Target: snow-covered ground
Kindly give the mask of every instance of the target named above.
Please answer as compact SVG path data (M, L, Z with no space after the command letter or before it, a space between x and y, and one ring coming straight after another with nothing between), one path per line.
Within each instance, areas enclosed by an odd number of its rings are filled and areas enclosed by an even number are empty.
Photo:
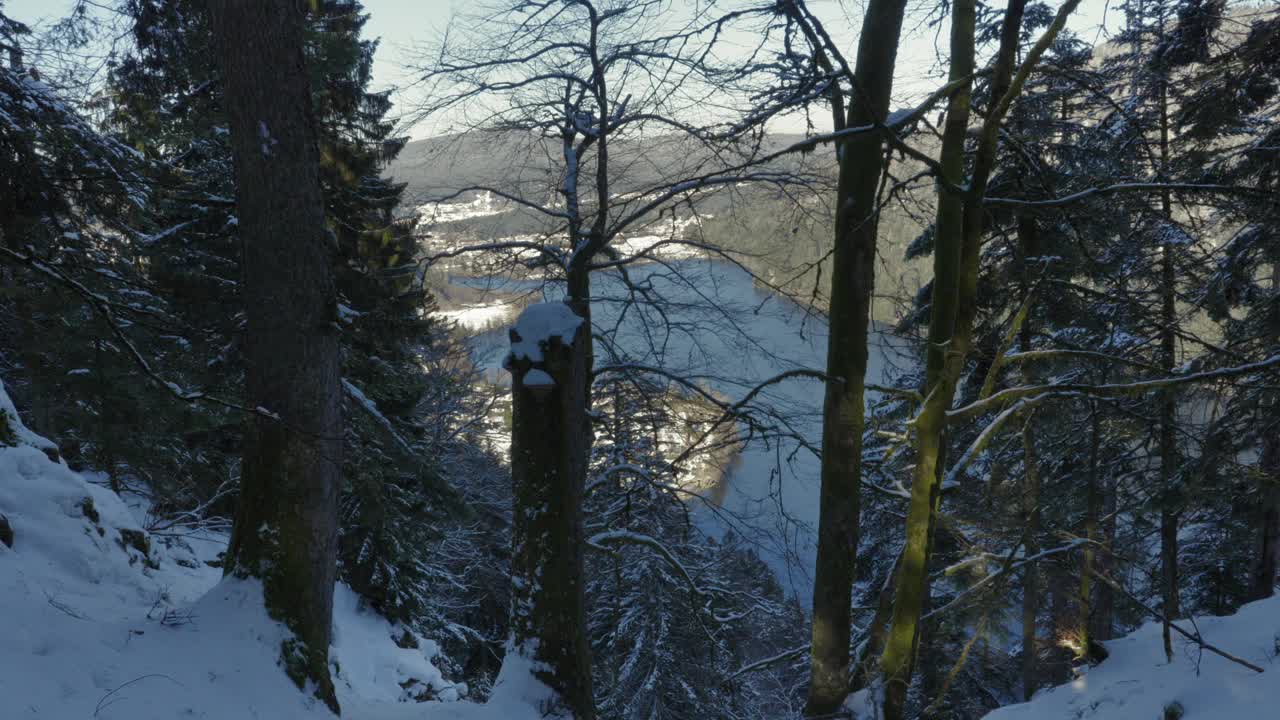
M1165 662L1159 622L1148 623L1128 636L1105 643L1111 656L1068 684L1039 691L1029 702L1000 708L987 716L988 720L1156 720L1174 716L1192 720L1246 720L1280 717L1280 596L1247 605L1233 616L1200 618L1177 623L1189 631L1198 630L1205 641L1266 671L1261 674L1214 654L1175 634L1175 658L1172 664Z
M223 577L221 569L208 565L226 546L224 534L196 533L180 537L148 534L140 525L141 511L45 454L53 445L23 428L0 383L0 424L16 433L0 432L0 510L14 531L12 548L0 542L0 718L55 720L174 720L182 717L215 720L283 720L333 717L329 710L296 687L276 662L288 630L266 615L257 582ZM350 589L340 584L336 590L331 661L344 716L365 720L530 720L543 716L536 708L548 693L517 660L506 664L487 705L465 701L465 686L449 683L432 663L438 649L432 641L416 637L418 648L402 648L394 641L406 632L366 609Z

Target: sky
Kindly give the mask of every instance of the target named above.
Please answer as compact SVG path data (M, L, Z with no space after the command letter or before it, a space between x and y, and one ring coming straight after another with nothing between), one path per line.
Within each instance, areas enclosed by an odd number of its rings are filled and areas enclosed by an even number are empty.
M468 0L362 0L369 17L365 34L381 40L374 67L374 89L403 88L410 85L412 79L405 66L415 45L428 43L443 31L456 13L474 4ZM937 87L945 73L937 61L940 50L945 52L947 24L929 27L927 9L937 5L931 1L912 0L904 29L904 40L899 52L895 99L898 104L907 104ZM847 45L846 57L853 58L865 0L810 0L810 8L820 16L837 41ZM1117 8L1123 0L1083 0L1068 26L1088 41L1105 40L1104 26L1114 29L1122 17ZM62 17L75 5L76 0L0 0L6 15L32 26ZM446 122L406 127L406 132L414 138L427 137L447 130ZM802 117L781 120L773 130L782 132L798 132L804 129ZM104 13L119 0L89 0L97 13ZM412 90L395 96L402 106L412 99ZM1055 7L1061 3L1049 0Z

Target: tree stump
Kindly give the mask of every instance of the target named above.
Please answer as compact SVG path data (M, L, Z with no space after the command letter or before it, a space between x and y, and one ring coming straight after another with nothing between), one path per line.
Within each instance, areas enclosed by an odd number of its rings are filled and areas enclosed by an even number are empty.
M534 662L534 675L557 693L577 720L586 720L594 716L589 649L585 632L582 501L591 436L586 400L590 335L587 324L564 303L546 303L527 307L510 331L511 351L504 364L512 374L513 400L511 462L514 490L511 633L509 651Z

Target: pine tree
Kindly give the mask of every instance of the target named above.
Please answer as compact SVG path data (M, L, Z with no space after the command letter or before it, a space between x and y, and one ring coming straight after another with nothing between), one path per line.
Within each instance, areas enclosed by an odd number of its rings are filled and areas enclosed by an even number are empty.
M170 390L138 363L139 357L179 361L187 349L186 330L145 270L146 247L154 233L149 205L153 195L147 183L148 163L135 150L89 124L82 110L41 80L39 69L23 64L24 28L1 15L9 65L4 68L4 126L0 141L0 226L8 276L3 331L8 351L4 358L18 402L26 406L40 431L59 438L65 459L75 468L103 470L112 486L121 490L127 478L143 478L167 489L171 497L197 502L191 495L192 480L207 470L188 463L184 438L171 430L190 418L192 407L172 401ZM178 388L187 384L180 366L166 378ZM132 388L149 388L148 394L133 393Z
M1226 33L1224 3L1194 2L1180 9L1176 34L1160 49L1170 65L1188 68L1192 88L1174 115L1173 124L1187 139L1187 166L1200 169L1199 182L1255 187L1259 194L1239 197L1218 207L1215 220L1228 236L1196 299L1222 326L1224 356L1216 363L1230 363L1240 356L1256 357L1274 353L1280 346L1280 254L1275 236L1280 210L1274 200L1280 158L1275 125L1265 121L1280 102L1280 51L1273 40L1280 29L1280 18L1274 10L1259 12L1244 28ZM1206 499L1214 515L1209 531L1198 535L1199 553L1210 560L1209 577L1194 589L1206 609L1225 613L1244 600L1272 596L1280 557L1280 484L1280 446L1273 379L1268 376L1230 396L1222 416L1214 423L1202 464ZM1251 454L1257 459L1243 464L1238 458Z
M801 610L794 602L787 602L771 570L731 531L719 542L706 536L689 515L688 496L680 492L683 475L664 458L661 436L678 421L672 412L670 389L662 383L614 375L596 384L597 411L605 418L593 449L591 492L587 497L588 539L596 551L588 556L587 592L597 706L600 716L630 720L696 717L763 718L780 717L798 698L759 685L759 676L737 677L734 672L754 658L767 657L798 646ZM779 670L794 689L801 669L792 667Z
M425 372L426 359L443 340L429 314L435 306L416 273L414 223L395 217L404 187L380 174L404 144L386 117L390 109L389 95L368 90L375 43L361 37L367 17L359 3L336 0L314 4L305 17L306 59L316 109L326 233L336 248L334 256L347 418L340 548L342 577L392 619L406 620L423 607L430 564L423 556L438 529L426 520L444 518L457 508L423 444L432 434L420 421L428 398L447 396L454 381L446 371ZM148 267L189 324L202 330L192 341L192 364L202 386L239 394L244 361L240 339L244 318L239 312L242 243L230 198L234 191L222 96L211 52L207 20L191 0L137 0L130 4L136 48L112 73L113 126L160 167L152 180L164 190L156 201L165 228L148 247ZM211 409L191 441L204 454L232 461L241 439L234 417Z

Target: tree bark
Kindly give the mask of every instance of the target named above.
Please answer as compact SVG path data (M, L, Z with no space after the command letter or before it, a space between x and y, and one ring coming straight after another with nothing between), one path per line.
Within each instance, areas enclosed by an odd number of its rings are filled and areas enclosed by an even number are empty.
M1261 499L1261 543L1252 592L1253 599L1264 599L1274 595L1277 576L1277 569L1280 564L1280 437L1274 427L1271 432L1265 435L1259 465L1259 488Z
M830 305L826 392L824 400L818 544L814 585L810 684L804 714L826 716L840 708L850 688L851 603L859 532L861 458L865 408L864 395L878 225L877 197L883 142L878 134L866 133L853 137L839 145L839 172ZM888 112L899 37L906 4L904 0L870 0L862 28L847 126L856 126L884 120Z
M585 319L578 326L571 344L553 336L543 348L540 362L512 353L507 362L513 376L512 473L515 494L513 531L511 637L507 653L535 662L535 675L554 691L577 720L591 720L594 716L591 668L584 609L582 504L590 430L585 394L590 360L586 350L592 340ZM547 373L554 384L525 383L534 369ZM513 329L512 342L522 340Z
M1159 439L1161 489L1160 507L1161 519L1160 537L1161 541L1162 607L1163 616L1162 637L1168 663L1174 661L1170 623L1179 616L1178 579L1178 511L1176 505L1177 446L1176 441L1176 394L1172 389L1161 393ZM1175 368L1176 336L1175 271L1173 257L1175 247L1171 242L1161 245L1160 272L1161 321L1160 342L1161 366L1170 375ZM1168 83L1163 77L1159 88L1160 156L1162 181L1167 180L1169 159ZM1172 222L1171 193L1166 187L1161 194L1161 211L1165 222Z
M948 388L946 366L954 337L961 270L964 198L944 187L939 190L935 223L934 272L926 359L925 402L916 419L916 463L906 525L906 540L895 594L894 611L881 664L884 681L884 717L888 720L899 720L903 717L919 638L919 626L927 583L928 553L940 489L945 412L955 388ZM965 171L964 142L967 135L972 83L968 82L949 98L940 162L943 179L952 186L963 186ZM975 0L956 0L952 9L950 82L972 75L974 67Z
M1022 680L1024 700L1030 700L1038 686L1038 658L1037 621L1041 602L1042 584L1038 566L1033 560L1024 566L1022 617ZM1022 429L1025 472L1022 500L1024 521L1026 528L1025 555L1031 557L1041 552L1038 539L1040 520L1040 514L1038 506L1040 484L1030 418Z
M907 518L904 556L895 599L893 618L881 664L884 681L883 714L886 720L899 720L903 717L916 654L921 614L928 589L928 566L932 536L939 506L944 460L946 415L972 341L972 329L977 310L976 298L981 236L987 218L983 206L987 184L995 164L999 126L1032 67L1065 25L1066 18L1078 5L1080 0L1067 0L1024 61L1023 71L1013 75L1025 0L1011 0L1006 9L990 86L993 102L982 127L969 181L965 183L965 154L975 61L976 0L957 0L952 8L950 81L960 85L949 101L939 165L939 191L935 225L934 272L923 395L926 399L915 420L916 463Z
M1078 657L1091 661L1093 657L1093 645L1095 641L1093 627L1095 623L1092 582L1096 567L1096 545L1099 541L1099 517L1102 505L1098 468L1101 431L1098 402L1090 402L1090 436L1086 475L1086 496L1085 537L1087 541L1082 554L1082 569L1079 588L1079 611L1077 632L1079 643Z
M247 403L265 411L248 419L239 502L228 553L227 573L261 579L267 612L287 625L294 635L282 645L282 664L299 687L313 682L316 695L336 713L338 706L327 662L336 567L337 505L342 443L336 298L318 171L317 130L303 49L305 5L299 2L253 2L249 0L210 0L209 10L222 73L235 169L239 229L243 243L242 277L246 318L245 343Z
M1042 593L1038 563L1031 561L1024 566L1024 585L1022 615L1023 664L1022 677L1024 700L1030 700L1038 686L1038 658L1037 623ZM1040 477L1032 427L1034 412L1026 419L1021 432L1024 455L1024 483L1022 497L1023 520L1026 526L1025 554L1028 558L1039 554L1040 509ZM1021 304L1027 304L1032 290L1032 282L1029 258L1038 256L1038 226L1035 218L1026 216L1018 219L1017 227L1018 243L1018 259L1020 264ZM1033 325L1029 310L1021 325L1019 345L1022 352L1031 351ZM1028 385L1036 382L1028 365L1024 365L1024 380Z
M1114 478L1101 485L1102 496L1101 500L1102 514L1101 530L1103 550L1095 559L1099 572L1109 576L1113 574L1116 564L1113 552L1117 530L1118 485ZM1096 600L1094 631L1097 640L1112 640L1116 601L1115 589L1105 582L1098 587Z
M896 577L901 567L902 555L899 554L892 567L884 579L876 598L876 608L867 632L867 638L859 654L854 660L850 692L854 693L868 686L876 677L874 662L883 650L893 606L893 590L896 585Z
M1263 413L1264 429L1261 434L1262 444L1259 460L1260 528L1261 542L1251 590L1251 599L1264 599L1274 595L1278 569L1280 565L1280 425L1276 421L1278 405L1273 397L1267 408ZM1271 288L1273 294L1280 294L1280 262L1272 264ZM1273 334L1271 340L1273 344L1280 338Z

